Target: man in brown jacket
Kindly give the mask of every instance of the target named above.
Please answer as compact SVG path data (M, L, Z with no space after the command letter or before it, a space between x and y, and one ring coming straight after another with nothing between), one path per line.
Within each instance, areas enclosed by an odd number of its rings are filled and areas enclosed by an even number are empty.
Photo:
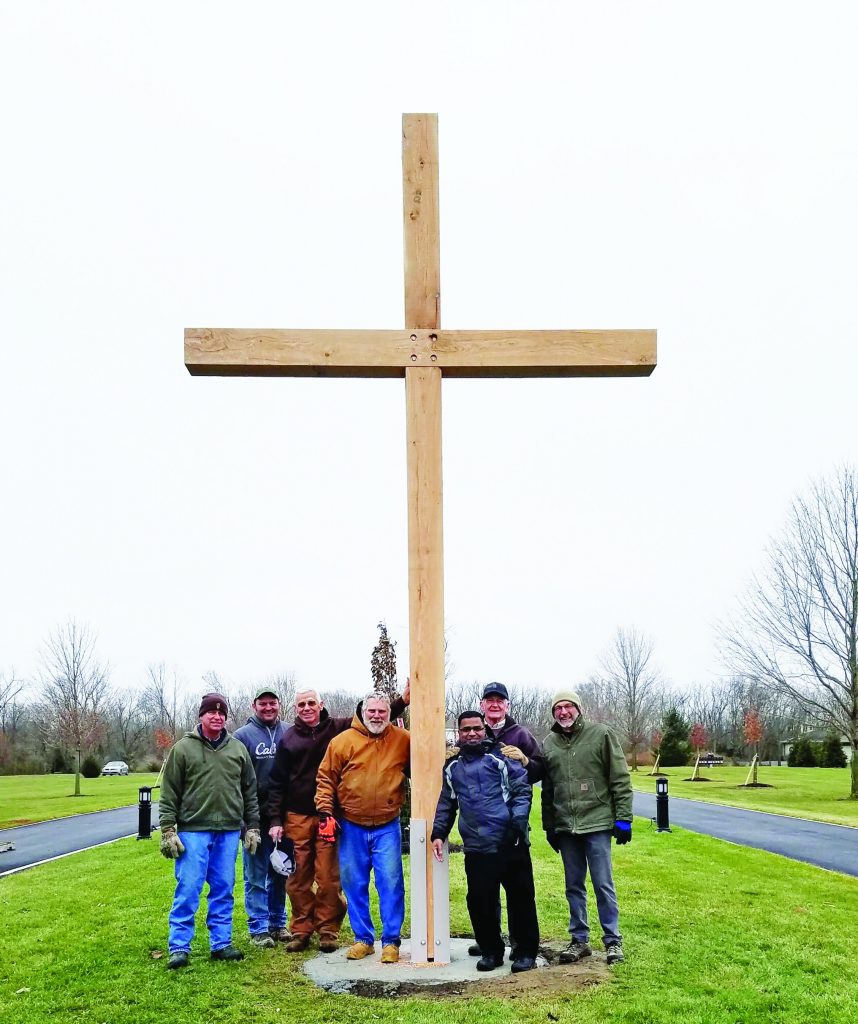
M409 766L410 740L408 732L390 724L390 703L387 697L373 692L360 704L350 728L333 739L318 770L316 796L320 835L332 842L340 829L339 855L341 883L347 899L349 919L356 940L347 953L347 959L358 960L374 953L375 929L369 909L369 875L373 869L381 919L382 963L397 963L404 915L404 884L399 816L406 792L406 775Z

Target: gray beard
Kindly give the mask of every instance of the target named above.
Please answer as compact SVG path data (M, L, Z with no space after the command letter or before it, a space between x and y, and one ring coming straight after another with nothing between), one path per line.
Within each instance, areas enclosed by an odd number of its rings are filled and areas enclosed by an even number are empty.
M377 723L367 722L366 726L369 732L375 735L380 735L387 727L388 723Z

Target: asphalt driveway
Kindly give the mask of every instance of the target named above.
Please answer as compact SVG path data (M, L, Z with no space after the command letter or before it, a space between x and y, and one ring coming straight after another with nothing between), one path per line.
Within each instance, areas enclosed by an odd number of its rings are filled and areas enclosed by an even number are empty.
M131 806L55 819L0 831L0 844L11 841L15 846L14 850L0 853L0 875L129 836L138 834L138 808L135 804ZM155 828L158 822L157 803L153 803L152 823Z
M669 797L670 824L742 845L757 848L858 877L858 829L676 797ZM634 814L648 818L655 818L656 799L654 795L634 792Z

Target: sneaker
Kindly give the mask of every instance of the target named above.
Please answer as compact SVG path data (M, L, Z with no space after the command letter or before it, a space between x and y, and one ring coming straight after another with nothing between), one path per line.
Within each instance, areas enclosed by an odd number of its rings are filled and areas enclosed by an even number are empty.
M244 959L244 953L232 944L211 952L211 958L215 960L230 961L240 961Z
M481 972L486 972L491 971L503 965L503 955L499 956L489 955L483 955L476 965L476 969Z
M319 946L321 952L328 953L336 951L339 947L339 938L335 935L329 935L321 934Z
M271 938L276 941L285 942L289 942L294 937L288 928L284 926L284 927L273 929L270 932Z
M578 962L591 955L592 951L590 945L586 942L574 940L559 954L559 962L566 964Z
M290 953L295 953L302 952L307 949L310 943L311 936L307 934L296 934L285 944L285 950Z
M275 945L275 941L268 932L250 935L250 940L253 945L259 948L273 948Z
M383 964L398 963L400 954L399 949L397 945L391 943L383 945L380 961Z
M179 950L170 953L167 965L168 969L179 969L187 966L189 962L189 952L184 950Z
M611 965L617 963L621 963L625 960L622 948L618 942L607 946L606 949L606 959L608 964Z
M474 957L482 957L482 952L480 946L475 943L469 946L468 951L468 955Z
M359 960L371 955L374 953L374 945L360 941L356 941L348 950L345 957L350 960Z
M511 966L512 973L519 973L531 970L536 968L536 963L535 958L522 956L515 959Z

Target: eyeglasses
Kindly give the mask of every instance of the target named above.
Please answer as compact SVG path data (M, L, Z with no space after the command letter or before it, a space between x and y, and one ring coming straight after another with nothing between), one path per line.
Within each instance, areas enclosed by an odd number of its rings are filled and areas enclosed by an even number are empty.
M482 732L485 730L485 726L480 725L478 726L459 726L459 733Z
M314 700L309 700L307 701L301 701L297 702L296 707L299 708L312 708L318 706L318 702Z

